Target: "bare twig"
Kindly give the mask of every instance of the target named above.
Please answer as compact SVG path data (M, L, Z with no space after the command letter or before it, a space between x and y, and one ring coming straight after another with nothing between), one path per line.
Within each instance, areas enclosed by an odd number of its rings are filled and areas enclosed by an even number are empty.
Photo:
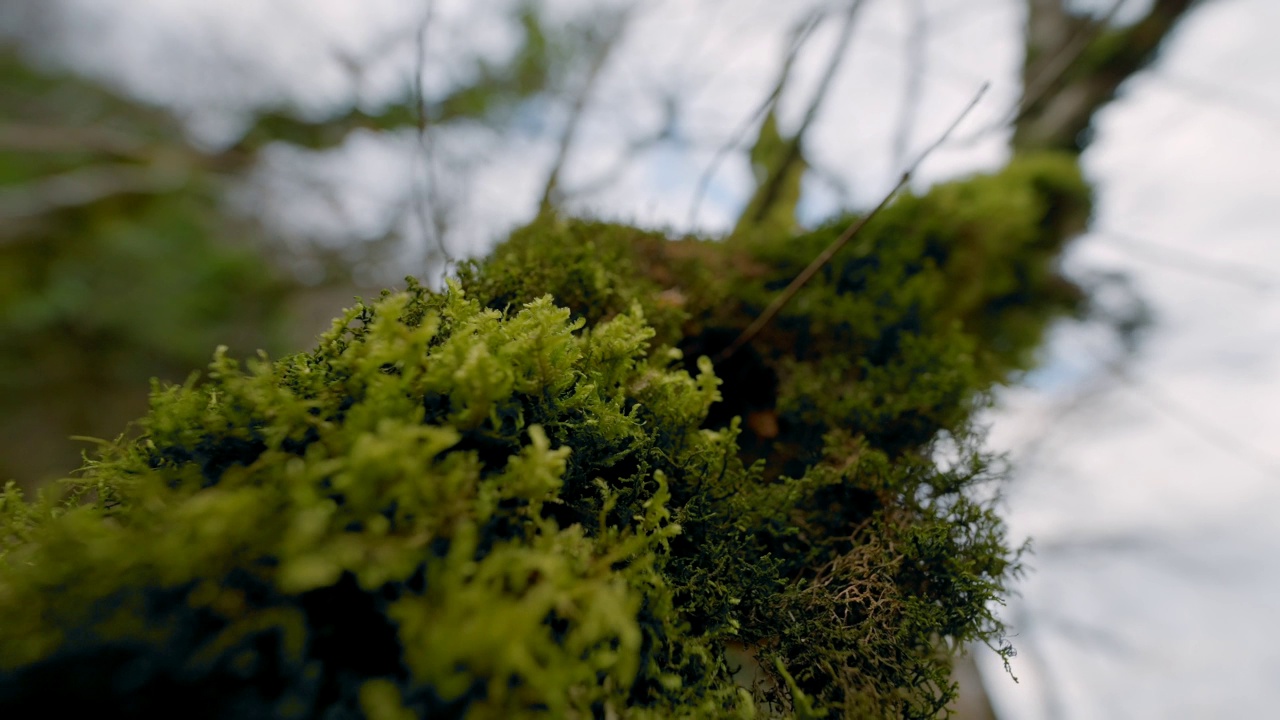
M763 219L770 212L773 201L781 192L794 166L803 160L801 151L804 138L808 130L818 115L822 105L829 93L830 86L848 53L847 49L852 37L858 10L863 4L862 0L850 0L838 41L832 51L823 75L799 126L787 143L780 162L770 169L770 173L755 195L760 201L754 205L755 219Z
M926 47L929 26L923 0L910 0L904 5L909 7L911 27L906 40L906 85L904 89L901 115L892 145L894 165L901 167L906 163L910 143L920 106L926 60Z
M721 163L733 150L742 146L745 142L747 133L760 122L770 110L774 108L790 77L790 71L801 49L821 22L822 16L819 12L807 16L797 27L793 33L793 38L779 73L778 79L770 93L752 113L743 122L723 145L719 148L699 180L692 199L687 224L691 229L695 227L700 206L712 179Z
M613 25L592 56L587 72L572 101L570 112L559 141L557 153L547 178L539 205L539 215L549 212L556 207L560 178L575 140L579 125L601 71L623 32L630 10L628 9L613 21Z
M669 97L664 101L665 109L664 122L656 131L633 138L627 143L620 159L609 168L588 179L579 181L577 188L562 192L563 196L579 199L606 191L615 184L633 164L636 156L663 143L677 142L677 115L678 109L675 97Z
M1212 421L1207 419L1199 412L1178 402L1150 383L1141 381L1128 371L1126 366L1095 351L1091 351L1107 371L1128 388L1167 418L1181 425L1207 443L1251 466L1258 471L1273 478L1280 478L1280 459L1250 444L1239 439L1237 435L1226 430Z
M416 112L416 140L421 157L424 176L424 187L419 193L421 197L413 205L424 244L428 237L434 236L445 273L452 260L446 242L447 225L443 210L438 201L437 192L438 184L435 169L435 157L424 83L428 31L434 15L435 0L428 0L415 37L415 58L413 95Z
M1198 102L1206 101L1217 104L1224 108L1239 111L1266 125L1271 132L1280 133L1280 108L1274 104L1240 90L1224 87L1221 80L1209 81L1174 73L1164 66L1150 72L1153 76L1163 81L1165 85L1192 98Z
M1261 276L1256 267L1208 257L1195 253L1191 253L1160 243L1153 242L1124 233L1105 229L1096 229L1089 232L1107 241L1108 245L1118 248L1153 264L1259 292L1273 292L1280 284L1278 280Z
M984 83L968 104L936 141L926 148L903 173L897 183L869 213L853 223L811 262L745 330L723 351L714 360L718 364L731 357L740 349L755 338L759 333L824 265L865 227L905 187L924 160L943 144L979 102L989 88L989 83Z
M848 54L847 50L851 41L856 22L857 13L863 4L862 0L852 0L845 15L844 23L841 27L839 39L833 49L826 68L803 119L794 136L794 143L798 144L819 113L821 106L829 94L830 86Z

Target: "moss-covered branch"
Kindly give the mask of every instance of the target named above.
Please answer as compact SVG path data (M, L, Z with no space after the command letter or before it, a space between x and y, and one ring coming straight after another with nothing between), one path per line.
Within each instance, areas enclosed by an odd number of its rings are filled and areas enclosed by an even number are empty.
M157 388L134 437L113 443L63 490L26 501L11 485L0 504L0 705L7 714L93 712L108 703L139 715L207 714L246 717L761 717L931 717L951 699L948 649L976 639L1002 648L1002 626L992 613L1019 561L982 487L1000 477L969 420L991 386L1026 364L1051 316L1070 309L1075 294L1053 269L1063 232L1088 210L1088 193L1069 157L1021 158L1002 173L945 185L893 204L823 270L752 345L718 368L709 361L844 223L798 237L761 236L729 242L669 238L626 227L542 217L438 294L417 285L347 311L314 351L273 362L216 357L203 383ZM743 680L743 657L758 665L754 683Z

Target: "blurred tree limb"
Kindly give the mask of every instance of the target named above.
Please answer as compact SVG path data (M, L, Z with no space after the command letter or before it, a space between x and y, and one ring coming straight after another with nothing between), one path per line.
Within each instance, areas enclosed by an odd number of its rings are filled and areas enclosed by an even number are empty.
M1100 19L1070 11L1065 0L1028 0L1028 17L1025 60L1023 70L1024 94L1014 119L1014 147L1018 150L1043 149L1081 150L1087 143L1086 131L1095 113L1112 99L1121 84L1153 61L1161 44L1186 14L1203 0L1155 0L1148 12L1135 23L1122 27L1113 27L1110 23L1123 1L1118 2Z
M419 90L411 88L403 97L373 112L353 106L335 115L307 118L294 110L283 108L261 113L237 143L224 152L231 157L251 156L259 149L275 141L313 150L336 148L353 132L363 130L379 132L418 128L422 122L436 125L462 119L479 120L494 119L520 102L548 89L562 74L568 51L563 33L547 25L534 3L520 7L516 18L520 33L519 46L507 61L500 63L476 60L475 79L459 85L442 97L428 102L419 101Z

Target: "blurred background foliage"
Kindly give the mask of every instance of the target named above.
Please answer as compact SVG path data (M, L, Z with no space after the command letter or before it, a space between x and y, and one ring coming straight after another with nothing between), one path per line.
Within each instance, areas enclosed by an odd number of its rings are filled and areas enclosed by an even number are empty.
M339 147L357 133L418 133L429 123L510 123L517 108L563 81L588 36L578 28L548 30L533 6L517 6L513 19L521 34L518 48L502 63L481 57L461 59L469 78L429 104L407 86L399 99L370 110L355 104L319 113L288 105L260 107L233 143L216 149L193 140L183 122L171 112L65 68L56 49L40 42L50 34L39 9L22 16L25 32L0 45L0 343L0 476L31 487L65 475L78 466L88 438L112 438L145 409L149 380L180 381L206 364L214 347L226 344L237 357L264 350L273 356L306 348L352 295L371 293L404 275L404 228L394 222L374 238L354 233L313 242L244 197L266 155L292 150L316 156ZM445 261L443 211L419 228L438 240L426 257L407 271L424 275Z
M78 464L79 443L71 435L111 437L143 409L149 378L180 379L205 362L212 347L225 343L243 354L262 348L275 352L286 347L286 300L298 284L263 258L261 227L225 207L225 173L185 141L182 128L168 115L79 78L33 66L11 47L0 56L0 321L0 475L30 484L66 473Z

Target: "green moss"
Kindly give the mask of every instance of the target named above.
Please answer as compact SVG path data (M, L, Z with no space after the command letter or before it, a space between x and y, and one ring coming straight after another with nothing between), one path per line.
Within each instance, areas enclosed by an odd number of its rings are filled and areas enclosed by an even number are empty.
M951 699L949 648L979 640L1007 652L990 606L1001 598L1019 557L981 487L1000 478L968 419L990 385L1026 363L1049 317L1070 305L1052 266L1070 215L1088 210L1074 166L1042 157L899 202L832 262L752 346L713 368L711 360L839 229L834 225L801 237L731 241L675 240L629 228L546 218L517 233L486 261L466 266L442 294L414 285L348 311L312 352L273 362L216 356L204 382L157 388L134 439L115 442L59 495L25 501L11 485L0 502L0 707L85 712L109 703L136 713L280 717L931 717Z

